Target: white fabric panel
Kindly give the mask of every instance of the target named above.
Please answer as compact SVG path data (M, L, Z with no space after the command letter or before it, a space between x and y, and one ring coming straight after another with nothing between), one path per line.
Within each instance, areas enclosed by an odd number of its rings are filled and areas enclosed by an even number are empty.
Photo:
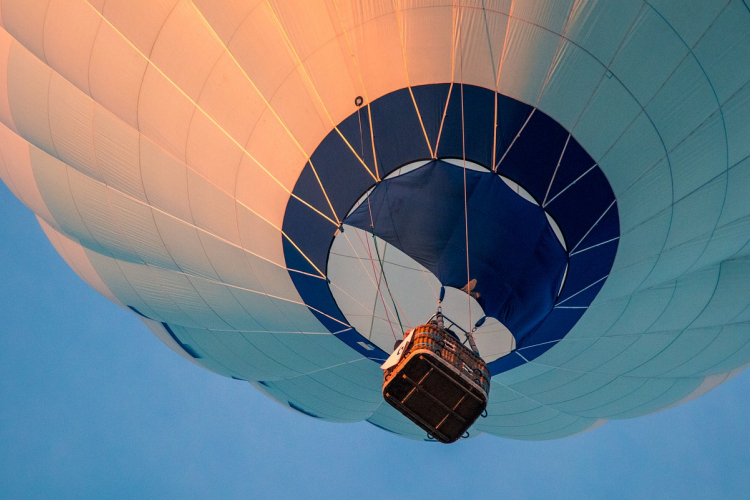
M708 182L722 174L728 168L727 159L726 134L721 115L717 112L712 115L670 152L670 160L673 167L672 172L674 183L674 199L679 200L689 195Z
M190 2L182 1L176 4L160 27L154 26L158 31L158 35L151 51L149 55L151 62L168 76L170 80L194 101L198 100L203 86L211 70L220 56L224 48L221 42L207 26L202 17L196 14L196 9ZM140 27L144 24L140 19L142 12L127 24ZM174 4L174 0L164 3ZM105 10L105 17L109 13ZM157 17L156 24L160 21Z
M609 65L610 69L629 91L639 103L646 104L653 98L681 62L685 59L688 49L679 37L661 16L652 9L643 8L637 17ZM645 73L649 78L642 78ZM655 51L653 47L660 47Z
M110 255L120 260L132 262L142 262L142 260L124 236L111 208L109 190L105 185L101 184L72 168L66 166L69 187L75 207L91 237L106 249Z
M104 8L100 10L108 21L143 53L149 55L152 51L155 41L161 32L170 13L176 10L177 0L108 0L103 3Z
M168 270L181 271L167 250L162 240L155 222L152 208L113 189L108 189L112 213L123 236L129 243L142 261L153 266Z
M671 331L687 328L691 323L710 301L720 277L720 268L716 266L691 273L679 278L676 282L674 293L670 302L664 312L649 329L650 332Z
M85 247L104 254L108 254L109 250L105 249L93 236L85 224L78 210L71 191L69 181L69 170L74 170L58 160L33 146L29 146L31 164L34 177L38 183L39 191L45 204L54 215L54 221L58 224L61 231L77 240Z
M194 277L188 277L190 283L209 308L225 322L230 326L229 330L258 331L262 329L259 323L253 319L234 297L228 286L212 281Z
M58 252L79 277L98 292L109 300L123 307L126 307L115 296L97 273L82 246L56 230L39 217L36 218L45 234Z
M51 0L3 0L1 7L3 24L6 30L10 33L29 50L41 59L45 60L44 34L46 13Z
M49 111L49 124L51 137L54 142L55 152L59 159L88 176L100 182L104 182L97 163L93 134L94 111L95 107L92 100L56 73L52 73L48 95Z
M643 190L646 186L634 187L644 175L658 175L657 184L661 185L665 182L669 182L669 168L665 159L666 153L658 133L647 115L641 112L600 160L599 165L607 174L607 178L618 199L618 208L623 202L623 196L627 196L630 189ZM621 228L629 216L628 212L621 210ZM660 191L660 198L666 198Z
M4 125L0 125L0 158L2 165L0 172L2 179L20 200L36 214L48 223L58 227L56 222L43 199L35 178L31 162L30 145L24 140Z
M742 0L733 0L719 13L718 17L693 15L695 11L692 4L699 8L716 11L721 7L721 3L693 1L690 7L683 10L683 17L690 13L690 21L694 23L704 23L711 19L711 24L695 45L693 50L719 98L723 104L750 80L750 34L747 29L747 24L750 18L746 5ZM685 34L681 30L681 35L685 38Z
M220 123L227 134L241 144L246 144L261 115L266 108L267 102L255 87L253 82L247 75L230 52L225 51L216 63L204 84L198 103L201 108L210 116ZM231 106L227 106L226 102L232 102Z
M171 349L179 355L199 367L204 368L201 364L181 347L177 343L166 331L163 325L159 322L142 317L140 317L141 321L146 325L151 332Z
M10 54L13 45L18 43L4 29L0 29L0 121L16 133L17 131L11 113L8 91L8 66Z
M682 365L706 348L716 337L721 329L721 327L710 327L708 328L699 328L686 330L682 332L663 350L655 354L648 362L644 363L631 371L627 374L637 377L656 377L662 375L672 369Z
M667 149L671 151L675 147L689 134L695 130L710 116L717 111L719 103L710 84L700 66L692 56L684 58L674 72L647 105L646 109L658 129Z
M235 191L239 164L244 152L242 148L222 129L202 112L196 111L191 120L185 146L186 161L188 165L218 189L228 196L232 196Z
M734 165L743 160L750 155L750 144L746 139L750 130L750 123L744 119L750 109L750 84L746 84L722 106L724 119L727 129L727 136L729 147L729 164Z
M679 366L663 374L668 377L713 376L722 371L721 363L737 353L742 351L744 346L750 341L750 325L745 323L728 325L720 327L720 331L714 338L700 353Z
M100 24L91 54L89 64L89 84L91 96L97 102L134 128L139 128L139 105L142 86L145 82L144 77L148 67L148 62L128 41L107 22L104 21Z
M358 75L364 83L364 96L371 101L393 90L407 87L406 71L404 67L398 19L393 8L393 2L383 2L377 5L359 6L357 2L337 2L341 21L346 30L343 42L348 49L350 45L358 71Z
M21 136L34 145L50 154L55 155L55 150L51 135L49 121L48 99L50 82L52 71L23 47L18 44L12 44L8 59L8 99L15 126Z
M44 23L44 47L47 64L63 77L85 93L90 95L89 84L89 64L94 42L102 20L100 15L85 1L77 0L50 0Z
M508 24L508 10L510 6L510 1L505 5L497 5L502 2L493 2L495 6L486 1L487 8L483 8L482 2L463 2L460 7L460 24L456 29L461 31L455 35L461 35L455 42L454 80L460 81L463 72L463 79L492 90L497 89L497 75L504 52L504 45ZM458 4L456 2L456 13L458 18Z
M561 42L561 37L536 26L511 17L506 38L504 53L499 70L499 77L498 92L535 106L538 101L547 77L548 71L553 62Z
M267 2L257 4L256 8L249 11L248 15L242 18L242 23L236 30L227 43L228 50L232 53L244 71L255 84L263 96L269 101L284 79L293 71L297 62L274 18L273 12L269 8Z
M117 261L111 258L89 250L85 250L86 254L97 273L108 287L121 303L135 308L142 314L154 320L161 322L166 320L147 304L132 285L131 285Z
M141 136L140 145L140 162L144 188L149 204L186 222L193 222L188 193L187 172L187 166L151 141Z
M236 204L236 210L241 244L243 248L256 255L280 265L284 265L282 239L280 228L283 220L272 222L253 210L251 206L243 206L238 193L238 200Z
M558 122L569 130L575 127L576 123L592 96L606 72L606 68L589 54L567 40L562 40L558 48L547 78L539 103L539 108L547 114L554 117Z
M530 0L522 0L515 2L512 6L512 16L524 20L531 24L537 25L556 33L563 33L566 29L567 25L572 14L571 10L574 6L576 2L573 0L569 0L538 2Z
M169 273L158 269L142 265L116 261L115 263L129 284L143 303L147 305L150 310L155 312L156 316L153 316L136 305L120 299L127 304L136 306L146 316L175 325L198 328L203 326L197 319L190 316L190 311L183 310L178 302L182 297L178 295L182 290L175 287L168 291L162 283L162 278ZM117 285L112 285L112 290L118 298ZM106 273L100 273L107 284ZM190 306L184 300L182 305ZM174 298L169 292L175 293Z
M620 221L621 238L626 239L631 231L638 231L640 225L650 220L656 215L668 209L672 202L671 164L665 159L658 162L650 169L643 174L618 196L618 212L622 213ZM622 169L637 169L639 166L621 165Z
M671 210L667 209L639 225L633 230L620 238L617 256L614 263L613 268L599 296L602 301L624 296L636 290L651 273L658 259L658 254L664 246L671 217Z
M262 0L245 0L241 2L217 2L214 0L195 0L193 3L200 14L211 27L220 39L226 44L230 41L239 27L251 11L259 5L265 2Z
M153 211L154 220L159 234L169 254L180 269L186 273L218 280L218 276L203 250L197 228L160 212Z
M225 329L235 330L242 326L228 323L229 318L220 317L199 293L194 285L193 281L198 281L198 279L191 280L188 276L176 273L150 268L152 275L151 280L157 282L161 288L174 302L184 314L192 319L203 328L210 329L227 330ZM211 295L206 288L206 295ZM253 321L252 326L256 325Z
M463 40L473 40L472 34L465 32L471 29L484 29L483 22L480 27L474 23L464 22L465 13L448 4L429 9L411 8L404 2L399 2L403 4L399 9L400 37L404 47L408 47L404 54L406 68L411 86L437 82L450 82L454 77L460 81L462 61L461 49ZM486 36L480 39L486 47ZM455 74L451 71L455 62ZM453 44L455 39L455 61ZM491 65L489 58L486 62Z
M184 162L186 158L186 145L193 116L201 111L196 111L194 103L160 72L150 64L145 71L138 101L137 110L138 130L180 161Z
M141 201L147 201L140 166L140 140L138 132L106 110L98 106L94 110L93 133L97 164L105 183L118 190Z
M641 111L641 107L628 90L616 76L609 77L605 75L572 132L579 142L595 160L602 157L612 146L633 121ZM601 127L602 122L609 125L605 128Z
M203 177L188 169L187 178L190 206L196 226L235 245L240 245L241 243L238 231L238 225L236 209L236 202L233 196L223 191Z
M572 9L566 33L568 38L591 54L605 66L609 66L625 38L633 28L634 21L642 15L643 10L647 8L644 4L636 2L618 2L586 1L584 2L576 2Z

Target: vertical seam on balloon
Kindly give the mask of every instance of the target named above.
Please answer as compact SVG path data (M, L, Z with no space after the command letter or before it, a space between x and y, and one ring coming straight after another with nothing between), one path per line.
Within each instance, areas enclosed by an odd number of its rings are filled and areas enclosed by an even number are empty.
M410 81L407 60L403 29L401 15L399 8L399 0L393 0L393 4L399 33L399 38L407 85L419 122L431 157L434 158L435 154L431 145L429 139L425 126L415 98Z
M290 48L298 62L297 67L301 69L311 88L315 94L322 108L334 129L350 150L373 179L377 181L377 176L373 174L362 158L359 156L354 148L335 123L312 79L291 40L269 0L265 0L266 4L272 15L278 27L280 32L284 37L289 48Z

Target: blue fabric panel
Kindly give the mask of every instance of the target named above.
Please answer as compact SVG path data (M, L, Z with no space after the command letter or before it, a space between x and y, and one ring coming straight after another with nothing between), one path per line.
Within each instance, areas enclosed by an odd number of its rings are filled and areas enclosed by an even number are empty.
M540 345L548 345L548 343L560 340L565 335L560 335L560 331L567 332L577 323L581 316L585 313L586 309L568 309L554 308L536 330L530 334L527 338L522 339L519 348L522 355L528 359L532 359L538 355L526 354L535 352L529 347Z
M311 161L337 214L343 218L360 195L368 190L375 180L338 133L334 131L323 140L311 157ZM293 192L310 204L304 193L317 190L318 182L314 175L301 181L307 185L305 191L299 180ZM351 129L355 128L359 136L359 129L357 115L347 119L345 129ZM316 207L324 213L331 213L326 201L325 210L320 207ZM349 143L354 147L359 141L355 143ZM374 167L370 167L374 176ZM298 195L297 186L301 189Z
M537 358L557 344L559 341L550 341L546 343L531 346L520 351L518 353L528 360L532 360Z
M566 190L551 202L547 204L545 208L559 224L571 251L601 217L614 200L614 196L608 185L606 178L600 169L594 169ZM610 211L617 208L613 206ZM570 214L576 214L572 218ZM608 189L603 189L604 185ZM585 210L580 209L585 206Z
M500 166L498 172L514 180L524 187L540 204L544 199L558 163L562 151L569 133L549 117L537 110L526 125L521 134L507 153Z
M612 242L593 248L579 254L575 254L570 258L568 274L565 284L557 302L565 301L565 305L574 305L568 303L567 299L573 295L578 293L585 288L600 280L607 275L611 270L612 263L617 250L616 242ZM579 305L589 305L594 298L592 296L587 303L582 304L578 295L575 296ZM603 285L604 281L599 282Z
M491 167L492 159L492 149L495 117L493 92L488 90L466 85L454 85L444 124L438 151L438 156L444 158L463 158L465 153L467 159L486 166ZM462 90L463 92L463 117L462 114Z
M338 129L356 152L362 159L373 174L379 175L380 171L376 174L376 167L373 154L372 138L369 115L371 109L367 106L361 106L358 111L339 124ZM314 160L320 159L331 160L322 156L316 156ZM317 163L314 163L317 169Z
M403 89L388 94L373 102L370 106L372 114L374 136L377 156L381 177L385 177L390 172L408 163L421 159L430 159L430 152L415 108L408 89Z
M328 247L335 229L330 230L330 223L323 221L318 217L312 217L308 220L302 218L298 221L290 221L289 225L285 224L285 232L298 246L300 241L294 236L302 236L305 242L304 249L305 255L320 269L325 268ZM287 268L291 270L290 274L293 279L301 273L307 273L316 276L320 276L320 274L291 242L286 238L282 238L282 244ZM290 200L290 205L296 205L297 212L308 211L307 207L295 200ZM303 233L304 226L303 221L310 223L307 227L310 234Z
M525 364L527 361L520 356L515 351L488 364L488 368L493 375L504 372Z
M620 233L619 220L619 215L617 207L616 203L578 245L575 251L577 252L601 243L606 242L619 237ZM575 242L570 245L569 249L572 251L572 246L576 244Z
M295 193L296 196L308 203L327 216L335 220L334 215L326 199L320 184L315 177L315 173L308 162L307 166L302 171L298 180L301 189ZM330 189L330 186L325 189Z
M440 133L440 127L450 92L452 95L451 84L445 84L425 85L412 87L414 98L420 111L427 135L433 148L437 144L437 140Z
M547 197L548 201L552 199L564 189L572 183L594 166L594 161L577 141L571 139L568 143L564 153L560 159L560 165L557 169ZM563 153L561 149L559 153Z
M437 159L420 168L401 176L383 181L362 205L346 219L346 223L377 235L395 246L434 273L443 285L461 289L467 285L466 253L465 198L468 205L470 278L476 279L475 296L487 316L494 317L507 326L517 339L523 338L546 316L554 303L568 259L547 221L543 209L519 197L497 176L488 172L468 171Z

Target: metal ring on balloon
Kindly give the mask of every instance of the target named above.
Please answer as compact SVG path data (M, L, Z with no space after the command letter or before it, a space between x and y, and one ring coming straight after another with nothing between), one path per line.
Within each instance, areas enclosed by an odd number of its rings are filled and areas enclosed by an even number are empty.
M620 232L616 198L602 170L568 131L537 108L481 87L466 85L433 84L398 90L371 102L341 122L318 146L296 184L286 210L283 224L285 261L298 292L313 313L338 338L363 356L380 363L389 355L349 325L330 289L328 277L329 255L335 236L348 225L368 231L398 248L434 274L443 285L475 292L487 316L494 317L507 326L515 339L515 350L488 365L493 375L535 359L559 342L576 324L602 288L615 260ZM536 202L528 204L509 189L503 178L519 184ZM392 175L397 169L423 159L425 165L402 175ZM561 245L546 220L552 218L564 237L565 246ZM446 159L460 159L485 168L460 168ZM319 214L344 218L338 228Z

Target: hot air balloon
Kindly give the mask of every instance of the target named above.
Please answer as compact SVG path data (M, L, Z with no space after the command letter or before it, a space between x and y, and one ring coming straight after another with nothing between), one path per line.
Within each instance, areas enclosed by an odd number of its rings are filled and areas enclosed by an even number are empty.
M433 315L444 288L443 313L472 335L492 377L486 416L478 419L469 432L532 440L560 438L592 429L608 421L641 416L691 400L723 383L750 363L750 202L750 10L744 1L469 0L1 0L0 11L0 178L35 215L54 247L81 278L114 303L133 312L164 343L188 361L226 377L244 380L280 403L311 417L338 422L366 422L408 438L427 439L425 433L382 400L382 365L404 334Z

